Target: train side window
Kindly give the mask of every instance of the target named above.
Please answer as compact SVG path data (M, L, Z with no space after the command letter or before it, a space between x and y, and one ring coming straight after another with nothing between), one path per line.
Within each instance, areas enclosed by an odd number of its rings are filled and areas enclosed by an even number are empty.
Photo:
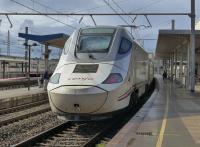
M120 45L120 47L118 53L121 54L127 53L131 48L132 46L132 42L125 38L122 38Z

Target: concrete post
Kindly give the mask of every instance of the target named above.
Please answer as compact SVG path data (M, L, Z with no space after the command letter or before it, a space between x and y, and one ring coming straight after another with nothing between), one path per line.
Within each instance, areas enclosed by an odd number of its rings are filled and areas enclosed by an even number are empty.
M169 58L168 62L169 60L168 65L168 79L170 77L171 73L171 58Z
M199 59L197 62L198 62L198 73L197 71L198 75L199 80L200 79L200 54L197 54L197 59ZM200 82L200 81L199 81L199 82Z
M30 75L31 61L31 45L28 45L28 54L29 52L28 61L28 90L30 90Z
M6 67L6 62L4 61L2 61L3 67L3 80L5 77L5 67L6 69L5 65Z
M174 56L175 60L175 69L174 73L175 75L175 80L177 80L177 50L176 48Z
M180 54L180 58L179 71L179 75L181 83L184 84L183 81L183 50L181 48Z
M49 53L48 44L45 44L45 51L44 55L45 67L45 71L48 71L48 61Z
M170 73L169 76L170 74L170 78L171 80L172 70L172 62L171 53L170 56L170 63L169 63L170 65L169 69L170 67Z
M172 52L171 59L171 78L173 81L173 72L174 74L173 70L174 66L174 61L173 54Z
M191 92L194 92L195 90L195 60L196 62L195 57L195 0L191 0L191 29L190 40L191 56L191 64L190 69L191 73L190 78L190 88Z
M22 75L24 71L23 72L24 63L22 61L21 65Z
M187 43L187 75L186 84L187 82L186 86L189 91L190 89L190 45L191 44Z
M167 65L167 69L168 79L170 75L170 67L171 59L169 57Z
M25 59L27 62L28 56L28 45L27 47L28 43L28 39L25 39L25 45L26 43L25 48ZM26 61L25 63L25 73L26 77L28 77L28 73L27 70L28 72L27 68L28 66ZM27 36L28 33L28 27L25 27L25 32Z
M172 30L175 30L175 20L173 18L172 23L172 27L171 25Z
M45 65L45 75L47 71L48 74L48 63L49 53L48 44L45 44L45 51L44 55ZM48 79L45 79L48 77L45 77L44 80L44 90L47 90ZM47 74L46 76L48 76Z
M163 69L165 72L166 68L166 59L163 59Z

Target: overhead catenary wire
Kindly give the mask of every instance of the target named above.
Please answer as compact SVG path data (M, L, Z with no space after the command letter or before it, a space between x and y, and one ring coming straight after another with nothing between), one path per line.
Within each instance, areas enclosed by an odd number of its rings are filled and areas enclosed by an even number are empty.
M133 24L134 22L135 27L131 27L130 30L131 28L131 35L133 32L133 28L136 28L135 21L137 17L137 14L133 19L129 14L128 16L132 21ZM118 3L114 0L111 1L124 13L127 13L125 10L120 7ZM138 32L135 30L136 35L139 36L140 36Z
M34 9L35 3L36 3L41 6L47 8L56 12L60 14L63 13L55 9L44 4L37 1L33 1L33 7ZM95 9L102 8L100 7L104 7L107 5L100 5L102 6L93 7L88 9L84 9L72 12L73 13L75 13L85 11L89 11ZM121 3L129 0L120 0L116 3ZM75 20L79 20L75 18L74 18L69 15L68 17L69 17ZM23 4L23 6L24 6L28 9L30 9L30 8L31 7L26 6ZM16 3L16 1L14 0L10 0L12 1ZM82 19L84 17L81 17L81 21ZM18 2L17 2L18 4L20 3ZM34 12L35 10L36 9L33 10ZM39 13L37 10L35 11L38 12ZM41 11L40 14L42 13ZM60 22L59 19L58 21ZM31 11L32 9L32 7L31 9Z
M116 0L112 0L112 1L122 12L127 13L127 12L123 11L125 10L121 8L117 2L114 1ZM132 20L132 24L134 22L134 18L131 17L131 16L127 16Z
M152 4L147 5L149 6L153 5L153 3L154 3L155 5L157 1L158 2L161 2L161 0L158 1L158 0L155 2L153 2L152 3ZM148 6L146 6L141 9L144 9L146 7ZM85 10L81 10L79 12L83 11ZM36 2L35 0L34 2ZM37 8L36 6L35 8ZM127 12L126 14L128 14ZM152 0L152 1L153 1L154 0ZM164 1L165 0L163 0L163 1ZM103 7L103 6L102 5L102 7ZM47 10L47 12L48 12L48 11ZM41 12L41 14L42 14L42 13ZM154 27L155 27L155 26L154 25ZM142 28L143 28L143 27L142 26Z
M110 5L110 3L105 0L103 0L104 2L105 3L109 6L111 10L113 10L114 13L117 14L119 13ZM130 25L129 22L126 21L121 15L117 15L120 19L121 17L122 22L123 21L128 25ZM135 33L136 37L139 37L139 35L135 30ZM132 34L132 31L131 32Z
M52 10L60 14L63 13L55 9L44 4L37 1L33 1L33 7L33 9L35 5L34 4L37 3L39 5ZM72 12L74 14L78 12L87 11L88 11L100 8L107 6L105 5L101 5L99 6L86 9L84 9ZM128 0L120 0L118 1L117 2L117 3L121 3L126 1L130 1ZM79 19L74 18L69 15L69 17L75 20L76 19L77 20ZM16 1L15 0L11 0L12 1L16 3ZM31 7L27 8L28 6L26 6L27 9L31 9L29 8ZM39 13L37 10L35 11L38 12ZM25 6L24 3L23 5ZM41 11L40 14L42 13ZM55 20L54 17L53 19ZM58 21L60 22L59 19ZM36 10L32 10L34 11ZM19 5L19 2L18 3Z
M110 3L105 0L103 0L104 2L105 3L106 3L111 10L116 14L117 14L118 17L122 20L128 25L130 24L120 15L118 15L118 13L110 4Z
M49 9L54 11L58 13L63 13L55 9L44 4L37 1L35 1L33 2L41 6ZM100 8L104 6L105 5L102 5L98 7L95 7L87 9L83 10L85 9L81 10L80 10L72 12L73 13L82 12L80 11L84 11L87 10L85 11L91 10L95 8ZM89 16L92 18L92 19L95 25L96 25L96 23L92 15ZM119 7L122 11L122 7L121 9L120 6L116 3L118 2L112 1ZM82 16L79 21L79 23L81 23L83 19L83 16ZM77 20L79 19L69 16L67 16L75 20ZM123 1L119 1L119 2L123 2L128 0L121 0ZM125 12L124 10L123 12Z
M135 9L135 10L131 11L129 12L133 12L133 11L136 12L145 8L147 8L151 6L159 3L164 1L166 0L156 0L151 3L144 6L140 8ZM149 20L147 15L144 15L149 25L147 26L144 25L145 28L153 27L152 26L150 22L150 20ZM137 14L134 19L134 22L137 18Z
M39 13L37 14L41 14L41 12L30 7L21 3L14 0L9 0L11 1L26 8L33 11ZM72 26L61 21L57 19L47 15L44 15L47 17L55 21L65 25L71 28L76 29L76 27Z
M146 28L152 27L152 26L149 19L148 19L147 15L144 15L149 25L148 26L142 25L140 26L148 27ZM122 12L126 13L128 13L124 11L115 1L116 0L112 0L113 2ZM160 1L157 1L146 6L145 8L146 8L152 5L162 1L163 0L158 0ZM133 18L130 16L128 17L132 19L132 23L133 22L136 20L137 16L137 15ZM139 9L138 8L138 10L139 10Z
M36 3L44 7L59 13L63 13L59 11L57 11L57 10L50 7L39 2L35 1L33 2ZM112 1L122 12L126 13L119 5L118 3L113 0ZM149 22L149 26L146 27L151 27L151 24L146 15L145 14L145 19L146 17L148 24ZM133 18L130 16L128 17L133 20L131 21L134 22L136 18L136 15L135 18ZM161 2L159 1L161 0L157 1L153 3L152 3L149 5L148 6L152 5L156 3ZM82 19L84 17L81 17L81 21ZM74 19L76 18L70 17Z
M55 9L44 4L37 1L34 1L34 3L35 3L50 10L52 10L58 13L62 13L62 12ZM77 20L79 19L69 16L67 16L75 20Z
M136 12L143 9L147 8L151 6L159 3L164 1L166 0L156 0L151 3L144 6L131 11L129 12ZM151 1L152 1L153 0L151 0Z
M44 4L37 1L35 1L33 2L41 6L50 10L52 10L60 14L60 13L64 13L62 12L57 10ZM80 24L83 18L82 16L80 20L77 18L71 17L73 16L68 15L67 17L68 17L79 22L79 24ZM84 25L86 24L82 23L83 26L86 26ZM72 11L72 13L73 13L73 12Z
M86 9L78 10L73 12L74 14L77 13L85 11L87 12L93 10L94 10L107 6L107 4L103 4L99 6L93 7ZM128 0L120 0L118 1L117 2L117 3L121 3L126 1L130 1Z

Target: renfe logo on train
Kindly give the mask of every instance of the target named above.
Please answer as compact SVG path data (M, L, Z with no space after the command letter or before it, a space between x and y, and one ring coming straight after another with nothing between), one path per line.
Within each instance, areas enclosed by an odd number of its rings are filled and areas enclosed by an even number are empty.
M67 79L70 80L84 80L82 81L91 80L95 80L91 77L71 77Z

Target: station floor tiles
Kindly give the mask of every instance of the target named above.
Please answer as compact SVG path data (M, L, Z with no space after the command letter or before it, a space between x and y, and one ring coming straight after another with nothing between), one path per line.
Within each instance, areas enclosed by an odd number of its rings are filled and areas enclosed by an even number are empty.
M42 88L40 88L37 86L33 87L30 87L30 89L28 92L28 88L19 88L15 89L3 90L0 91L0 99L4 99L9 98L21 96L30 95L41 93L47 92Z
M161 78L158 78L159 87L159 91L157 93L153 92L153 97L149 100L149 104L145 104L144 108L141 109L119 132L108 144L107 147L200 147L200 93L191 93L180 86L168 81L163 82Z

